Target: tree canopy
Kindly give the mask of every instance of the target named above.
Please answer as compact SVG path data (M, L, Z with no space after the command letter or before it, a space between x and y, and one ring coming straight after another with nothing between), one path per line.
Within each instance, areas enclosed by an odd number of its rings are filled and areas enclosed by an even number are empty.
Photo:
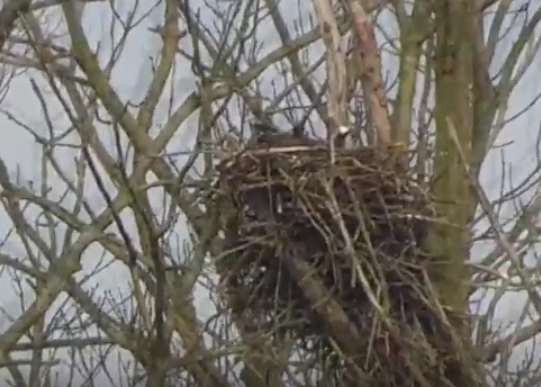
M425 248L431 253L434 288L442 307L470 315L468 325L454 321L492 384L504 386L515 380L526 387L539 379L536 343L541 327L541 300L537 292L541 194L541 140L537 67L541 58L541 6L532 1L488 0L457 1L356 0L293 2L274 0L211 1L161 0L150 2L5 0L0 7L0 115L4 131L0 142L1 268L3 328L0 332L0 361L5 379L14 385L31 387L91 383L124 386L268 386L307 385L319 371L309 350L297 351L287 339L277 344L250 331L249 322L223 309L219 260L227 252L218 218L229 209L208 205L220 161L244 146L252 122L271 123L283 131L301 127L310 136L329 140L339 127L348 127L357 144L399 146L412 152L408 167L433 202L439 221L430 224Z

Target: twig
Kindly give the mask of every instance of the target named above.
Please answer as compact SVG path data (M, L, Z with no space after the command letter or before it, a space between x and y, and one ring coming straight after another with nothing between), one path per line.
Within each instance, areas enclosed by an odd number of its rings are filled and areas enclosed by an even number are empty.
M363 94L367 109L368 118L374 126L378 135L378 141L381 146L388 146L391 142L391 127L389 115L387 108L387 100L384 91L380 60L373 26L371 21L363 7L357 0L343 0L345 7L349 12L354 25L355 39L358 45L362 67L362 77L361 82Z

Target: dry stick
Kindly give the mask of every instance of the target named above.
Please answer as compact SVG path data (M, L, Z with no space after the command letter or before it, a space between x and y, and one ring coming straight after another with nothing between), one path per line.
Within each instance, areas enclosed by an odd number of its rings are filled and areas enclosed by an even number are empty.
M327 137L330 150L330 155L331 163L334 163L335 153L335 140L339 134L339 128L348 126L346 111L347 103L346 73L345 64L345 58L341 45L341 37L330 0L313 0L314 5L318 16L323 41L326 47L326 61L329 93L327 101L329 120L327 127Z
M535 290L535 286L533 285L531 280L523 270L521 261L512 244L506 236L488 199L483 189L478 181L471 172L458 137L456 129L452 121L448 118L449 134L457 150L466 174L479 199L482 208L495 232L499 246L507 254L521 281L522 281L530 299L538 315L541 317L541 298ZM515 343L517 339L523 337L522 331L514 333L508 338L502 341L497 348L491 347L488 351L493 356L496 349L505 349L506 347ZM540 332L541 332L541 321L533 324L536 329L533 333L530 330L531 337Z
M349 12L354 25L355 39L358 45L362 70L361 83L369 121L373 124L378 136L378 141L381 146L387 146L391 144L391 127L384 87L379 54L373 26L371 21L366 12L358 0L343 0Z

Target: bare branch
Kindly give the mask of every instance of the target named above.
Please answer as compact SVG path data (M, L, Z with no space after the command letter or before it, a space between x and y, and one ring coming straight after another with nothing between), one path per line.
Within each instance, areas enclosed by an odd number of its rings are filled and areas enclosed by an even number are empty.
M327 74L329 87L328 106L329 120L327 130L329 143L334 142L333 137L336 137L338 128L342 126L348 126L348 122L346 114L347 94L346 84L345 59L344 51L341 42L341 38L331 3L327 0L314 0L314 4L319 18L322 37L326 47Z
M15 26L15 22L21 13L28 11L31 1L32 0L7 0L0 10L0 50L4 47L5 43Z
M360 57L362 68L362 74L361 81L363 89L363 95L366 102L369 119L373 124L377 132L379 144L385 146L390 144L392 140L392 130L389 115L387 109L387 99L385 95L380 59L373 27L372 23L362 5L357 0L350 0L344 3L350 14L354 27L355 34L354 34L360 53Z

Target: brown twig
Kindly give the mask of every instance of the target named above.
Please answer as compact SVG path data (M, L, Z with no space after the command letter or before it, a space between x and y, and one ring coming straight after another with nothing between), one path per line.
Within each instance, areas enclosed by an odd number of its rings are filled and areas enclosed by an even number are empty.
M360 59L362 67L361 84L366 105L368 118L374 126L378 135L378 141L381 146L388 146L391 142L391 126L387 106L387 100L385 94L379 54L373 26L371 21L363 7L357 0L343 0L345 7L349 13L354 25L354 34L360 55Z

